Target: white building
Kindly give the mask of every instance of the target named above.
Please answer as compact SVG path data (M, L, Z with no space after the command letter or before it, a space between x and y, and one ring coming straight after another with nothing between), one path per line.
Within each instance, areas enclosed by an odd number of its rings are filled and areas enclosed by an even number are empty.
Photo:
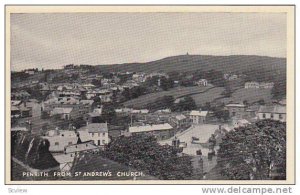
M137 126L133 126L129 127L129 134L150 134L154 136L160 140L167 139L173 136L174 134L174 130L172 126L168 123L164 123L164 124L145 125Z
M253 82L246 82L245 84L245 88L258 88L256 89L260 88L265 89L270 89L274 87L274 83L272 82L268 82L270 83L266 82L258 83L259 82L255 82L251 81Z
M205 79L201 79L195 83L199 86L207 86L208 85L208 81Z
M271 119L280 121L285 122L286 122L286 107L284 106L276 105L274 106L262 106L259 108L258 115L258 119Z
M258 82L246 82L245 84L245 88L259 88L260 86Z
M260 88L269 89L273 88L274 87L274 83L272 82L267 83L269 82L262 82L264 83L260 83Z
M63 130L51 130L47 132L46 136L44 136L41 138L47 139L50 143L49 151L52 152L62 152L66 146L76 144L78 140L78 137L75 131Z
M42 137L50 142L49 152L63 152L67 146L73 145L78 143L78 141L82 142L93 141L94 144L98 146L102 147L108 144L109 143L108 132L107 123L91 123L86 126L81 128L76 131L70 130L52 130L47 132L46 136Z
M190 119L193 124L200 124L205 123L208 112L209 111L202 111L192 110L189 115Z
M80 131L88 132L88 133L90 140L93 140L95 145L100 146L104 146L108 144L109 143L108 132L108 128L107 123L91 123L86 126L81 128L77 131L81 132Z
M74 159L80 152L93 151L98 151L99 149L99 147L95 145L93 141L85 141L87 142L82 142L71 145L70 145L64 147L64 152L63 154L53 155L53 156L55 159L60 165L60 170L63 171L70 171L71 167L72 169Z

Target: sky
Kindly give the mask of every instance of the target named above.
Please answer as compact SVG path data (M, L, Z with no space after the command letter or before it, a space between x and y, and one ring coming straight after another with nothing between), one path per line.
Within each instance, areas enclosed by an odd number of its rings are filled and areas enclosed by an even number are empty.
M30 68L50 69L61 68L67 64L83 64L96 65L152 61L171 56L187 54L187 52L191 55L255 55L277 57L286 57L287 28L286 15L282 13L56 13L44 14L39 13L35 14L11 14L11 69L15 71Z

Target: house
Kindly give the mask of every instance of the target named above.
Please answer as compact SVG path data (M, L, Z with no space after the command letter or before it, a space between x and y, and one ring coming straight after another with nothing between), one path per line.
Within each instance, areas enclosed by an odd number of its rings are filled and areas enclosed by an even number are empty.
M265 105L267 106L260 106L258 113L258 119L269 119L276 120L284 122L286 122L286 106L274 105L269 106Z
M173 136L174 136L174 130L172 126L168 123L164 123L165 124L142 125L140 126L131 126L128 131L131 135L134 134L149 134L155 136L158 140L162 140L167 139Z
M246 105L242 104L234 103L230 103L232 104L228 104L225 106L229 112L229 116L232 117L240 118L240 119L244 117L246 113Z
M39 72L35 69L28 69L24 71L26 74L33 75L36 73L34 72Z
M11 118L20 118L21 117L21 113L20 109L16 106L13 106L12 104L11 109Z
M190 123L189 124L190 120L184 115L182 114L178 114L180 115L172 116L169 118L169 122L173 127L178 128L182 128L187 127Z
M274 87L274 83L272 82L267 83L269 82L263 82L261 83L260 84L260 88L269 89L273 88Z
M47 133L43 138L48 140L50 144L49 149L50 152L54 153L59 152L63 152L65 147L69 145L72 145L77 143L79 135L75 131L63 130L51 130L47 132Z
M78 154L79 152L86 151L98 151L99 149L99 147L95 145L93 141L91 140L83 142L79 141L75 144L66 146L64 149L64 153L67 154Z
M51 116L59 115L60 119L69 120L77 117L78 115L78 113L71 107L64 108L58 107L54 108L50 113L50 117Z
M270 83L266 82L258 83L259 82L255 82L251 81L253 82L246 82L245 84L245 88L259 88L266 89L270 89L274 87L274 83L272 82L268 82Z
M12 100L11 103L11 118L20 118L31 117L32 115L32 108L28 106L26 102L24 102L17 100Z
M69 114L65 111L71 112L70 115L71 119L73 117L77 118L91 111L91 107L93 102L93 100L79 100L78 98L72 97L60 97L56 98L57 97L49 99L46 101L42 102L42 108L41 106L42 111L46 111L47 112L51 115L59 114L63 115L64 114ZM67 110L57 109L54 111L52 111L56 108L69 108L69 110ZM72 111L70 111L71 107L72 109Z
M64 69L74 69L75 68L74 64L68 64L70 65L66 65L65 64Z
M90 90L96 87L94 86L96 85L91 84L92 83L86 84L85 84L81 86L87 90Z
M208 81L205 79L201 79L195 83L197 84L195 85L202 86L207 86L208 85Z
M232 124L234 128L243 127L244 127L249 124L251 124L248 120L244 119L235 119L237 120L233 120Z
M95 145L103 147L109 143L108 132L108 128L107 123L90 123L86 125L88 126L81 127L79 130L78 128L78 132L82 133L82 131L83 131L87 132L90 139L90 140L94 141L94 143Z
M230 75L228 79L229 81L236 80L238 79L238 75L234 74Z
M228 80L228 79L230 75L231 74L225 73L223 76L224 79L227 80Z
M245 84L245 88L260 88L260 84L257 82L246 82Z
M12 126L11 131L18 131L25 132L30 131L25 127L15 126L17 127L13 127Z
M194 124L200 124L205 123L208 112L209 111L202 111L192 110L189 114L190 121Z
M60 154L56 155L53 155L53 157L59 164L60 171L65 172L69 172L71 169L72 168L75 156L76 155L68 154Z
M26 91L24 90L20 90L22 91L16 92L11 93L11 99L14 100L25 100L29 99L31 95Z

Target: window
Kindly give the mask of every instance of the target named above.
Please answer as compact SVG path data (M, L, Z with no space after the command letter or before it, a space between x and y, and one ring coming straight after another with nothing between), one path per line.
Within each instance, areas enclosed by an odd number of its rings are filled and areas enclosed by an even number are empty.
M236 114L236 112L232 112L232 116L235 116Z
M105 136L105 133L101 134L104 136Z
M92 137L94 137L94 133L92 133Z
M266 114L264 112L262 117L265 119L266 118Z
M273 113L271 113L271 117L273 120L274 116Z
M72 145L72 142L69 142L68 145Z
M58 146L59 144L59 142L55 142L55 146Z
M98 145L101 145L100 140L98 140Z
M283 118L282 114L279 114L279 119L283 119Z

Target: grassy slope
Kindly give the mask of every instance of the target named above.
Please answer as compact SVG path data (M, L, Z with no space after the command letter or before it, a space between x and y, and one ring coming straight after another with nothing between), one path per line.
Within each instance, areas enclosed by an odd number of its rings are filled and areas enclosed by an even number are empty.
M124 103L125 106L130 107L140 108L146 105L151 102L154 102L157 98L170 95L174 97L175 98L193 93L201 92L204 91L210 87L204 87L194 86L192 87L180 87L174 88L168 91L162 91L160 92L147 94L134 99L128 101Z

